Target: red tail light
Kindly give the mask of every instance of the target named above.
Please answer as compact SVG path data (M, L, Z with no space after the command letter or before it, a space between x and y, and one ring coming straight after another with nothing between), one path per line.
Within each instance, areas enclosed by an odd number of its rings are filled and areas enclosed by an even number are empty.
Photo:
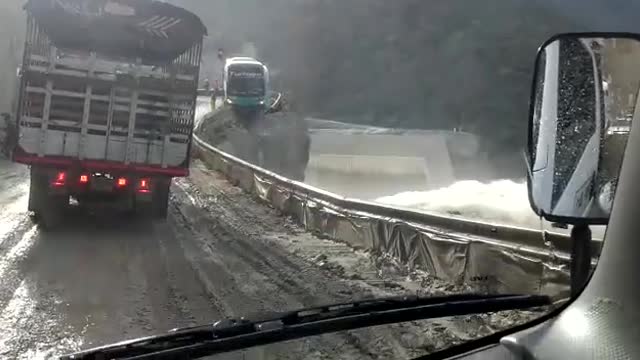
M128 183L126 178L118 178L117 183L117 184L119 187L123 187L127 186L127 182Z
M79 181L81 184L85 184L89 182L89 176L87 175L81 175L79 179Z
M139 184L138 190L139 192L146 193L150 192L149 184L149 180L147 179L140 179Z
M56 176L56 178L53 184L55 186L63 186L65 185L66 177L66 173L64 172L59 172Z

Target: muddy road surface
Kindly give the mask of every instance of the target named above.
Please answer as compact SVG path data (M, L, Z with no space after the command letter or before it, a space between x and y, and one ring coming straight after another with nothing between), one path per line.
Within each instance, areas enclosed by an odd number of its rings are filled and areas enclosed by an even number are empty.
M0 169L0 359L41 359L126 339L165 332L172 328L207 323L220 319L372 297L419 291L435 293L458 292L462 289L408 272L391 260L356 251L342 244L315 238L267 207L257 202L196 161L190 177L173 182L170 214L166 223L147 223L108 213L80 213L72 207L67 211L65 223L57 231L45 232L32 222L26 211L28 176L25 167L1 161ZM403 324L328 335L211 357L217 359L380 358L408 358L476 337L525 318L523 314L486 316Z

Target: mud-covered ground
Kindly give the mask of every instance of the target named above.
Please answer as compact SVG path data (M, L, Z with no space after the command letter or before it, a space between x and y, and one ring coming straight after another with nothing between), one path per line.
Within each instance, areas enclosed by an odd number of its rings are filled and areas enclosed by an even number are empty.
M269 208L257 202L199 163L193 165L191 177L174 181L170 215L167 222L153 224L138 222L109 213L83 214L70 209L64 227L54 232L42 232L25 213L28 187L26 168L2 160L0 167L0 358L15 359L41 358L134 337L158 333L177 327L211 322L217 319L298 308L347 300L404 293L440 294L465 291L460 287L445 283L395 264L392 259L352 250L346 245L313 237ZM357 358L409 358L485 334L540 314L511 312L500 314L408 323L316 337L214 357L238 359Z

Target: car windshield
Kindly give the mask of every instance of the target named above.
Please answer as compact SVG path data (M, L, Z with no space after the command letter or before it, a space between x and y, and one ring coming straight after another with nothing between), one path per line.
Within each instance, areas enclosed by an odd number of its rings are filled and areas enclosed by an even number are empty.
M577 4L561 0L498 0L489 5L482 1L370 0L1 0L0 5L0 114L0 192L0 358L39 359L215 321L395 295L514 294L548 295L559 305L569 300L570 228L544 221L530 209L522 149L526 148L531 83L543 84L544 76L533 79L536 51L552 34L589 28L605 29L636 26L640 6L584 0ZM232 358L410 358L429 354L535 320L552 310L546 307L401 323L340 332L240 351ZM638 83L631 88L600 92L607 110L605 130L628 135ZM592 112L586 103L559 106L558 113L585 117L581 128L568 124L564 136L595 132ZM625 77L614 72L586 77L578 92L594 99L593 86ZM571 63L559 75L588 72L591 63ZM603 239L606 226L592 227L593 237ZM638 71L637 63L612 66L630 71ZM237 65L224 69L231 59L260 66ZM608 150L623 153L617 141ZM536 115L543 103L532 103ZM532 128L536 139L543 130Z

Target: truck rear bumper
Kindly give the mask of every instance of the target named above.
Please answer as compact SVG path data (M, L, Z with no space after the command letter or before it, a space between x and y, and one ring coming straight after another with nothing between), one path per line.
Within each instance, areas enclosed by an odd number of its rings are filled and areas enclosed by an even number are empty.
M75 199L80 205L93 208L117 208L126 209L147 206L152 203L156 191L162 191L169 186L171 177L164 175L150 175L137 172L125 172L121 171L109 172L101 172L84 168L68 168L60 166L35 166L31 167L31 178L36 179L42 192L48 196L61 199Z

